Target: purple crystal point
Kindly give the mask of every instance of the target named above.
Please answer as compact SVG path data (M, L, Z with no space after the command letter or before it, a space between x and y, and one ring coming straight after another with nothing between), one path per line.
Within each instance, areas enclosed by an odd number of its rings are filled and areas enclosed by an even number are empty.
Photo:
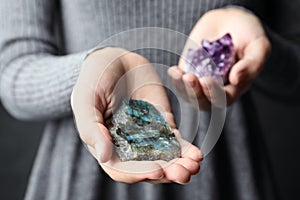
M235 60L234 57L234 48L231 35L228 33L219 39L211 42L207 40L203 40L201 43L202 47L196 50L190 49L188 51L184 68L184 71L188 73L193 73L199 78L207 76L212 77L218 81L221 77L225 82L226 80L228 71L229 71Z

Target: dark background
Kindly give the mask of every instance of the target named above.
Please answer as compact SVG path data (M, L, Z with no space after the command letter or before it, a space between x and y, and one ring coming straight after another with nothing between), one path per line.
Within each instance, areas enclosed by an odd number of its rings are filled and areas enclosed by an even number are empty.
M279 192L284 200L289 200L300 199L299 187L300 173L299 151L300 145L300 132L298 128L300 109L300 105L296 106L284 105L273 100L269 99L258 93L254 93L254 99L257 106L265 140L272 164L273 170L278 186ZM31 168L43 128L44 123L36 123L20 122L12 119L4 110L0 105L0 195L0 199L7 200L23 199L23 197Z

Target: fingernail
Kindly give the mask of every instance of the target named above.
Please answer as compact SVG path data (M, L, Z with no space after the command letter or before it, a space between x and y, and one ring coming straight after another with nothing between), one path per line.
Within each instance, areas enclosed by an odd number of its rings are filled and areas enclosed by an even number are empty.
M175 181L176 183L182 185L186 185L188 183L184 183L179 181Z

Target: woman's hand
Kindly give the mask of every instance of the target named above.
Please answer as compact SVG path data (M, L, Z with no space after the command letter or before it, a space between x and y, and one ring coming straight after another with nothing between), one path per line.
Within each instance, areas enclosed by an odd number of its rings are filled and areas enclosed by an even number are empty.
M169 69L169 74L176 88L184 98L191 102L196 102L201 109L208 109L215 93L221 92L226 93L227 105L229 105L236 101L250 86L253 80L260 72L271 48L270 44L259 19L254 15L241 9L235 8L228 8L226 9L218 9L207 12L197 23L194 27L190 35L191 40L186 45L183 55L186 55L186 50L191 46L190 42L194 42L198 44L204 39L211 40L215 40L221 37L227 33L230 33L233 39L237 61L229 72L228 79L228 83L223 87L221 87L210 78L203 78L198 80L196 76L182 71L184 62L185 60L181 59L178 66L175 66Z
M135 161L121 162L114 152L112 140L105 123L107 119L111 117L113 109L118 103L121 98L125 96L135 99L141 99L150 102L159 109L172 128L177 132L175 122L168 99L167 95L160 81L159 77L148 61L140 55L117 48L106 48L93 52L84 62L78 79L72 93L71 102L78 131L83 142L87 145L89 150L109 176L113 179L120 182L132 183L142 181L149 181L155 183L173 182L182 183L187 183L192 175L197 173L200 169L199 162L202 160L203 156L200 150L194 146L180 138L178 133L177 137L181 143L182 157L169 162L161 161Z

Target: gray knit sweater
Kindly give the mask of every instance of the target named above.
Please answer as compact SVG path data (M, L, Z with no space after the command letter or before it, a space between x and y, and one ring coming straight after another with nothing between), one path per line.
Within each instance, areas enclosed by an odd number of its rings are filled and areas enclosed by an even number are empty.
M236 0L234 2L227 0L42 0L1 0L0 5L0 94L2 103L14 117L24 120L49 120L45 129L28 185L26 196L27 200L108 199L143 199L147 200L166 199L199 199L203 200L236 199L241 200L276 199L270 172L264 156L264 151L254 117L249 117L255 111L247 94L229 109L223 133L216 147L206 158L198 175L194 176L189 184L182 186L176 184L156 185L141 183L131 185L114 182L105 174L81 143L73 122L70 106L70 94L80 70L81 64L88 51L113 34L139 27L162 27L171 29L188 35L196 21L208 10L234 3L239 4L244 2ZM268 31L273 45L273 52L262 75L256 82L256 87L271 95L282 98L293 95L298 98L299 82L293 75L288 83L273 81L286 74L282 70L289 59L292 72L299 73L299 47ZM153 62L168 65L176 64L178 57L161 51L147 49L138 51ZM201 146L206 124L204 120L194 141L196 145ZM286 28L282 34L289 36L299 33L300 30ZM263 13L263 6L250 1L249 7ZM282 88L289 87L290 91L278 91L273 89L273 85ZM193 120L188 118L182 120L187 123ZM158 40L154 35L149 41ZM276 30L282 30L278 24ZM282 12L286 16L288 12ZM277 59L280 53L281 59Z

